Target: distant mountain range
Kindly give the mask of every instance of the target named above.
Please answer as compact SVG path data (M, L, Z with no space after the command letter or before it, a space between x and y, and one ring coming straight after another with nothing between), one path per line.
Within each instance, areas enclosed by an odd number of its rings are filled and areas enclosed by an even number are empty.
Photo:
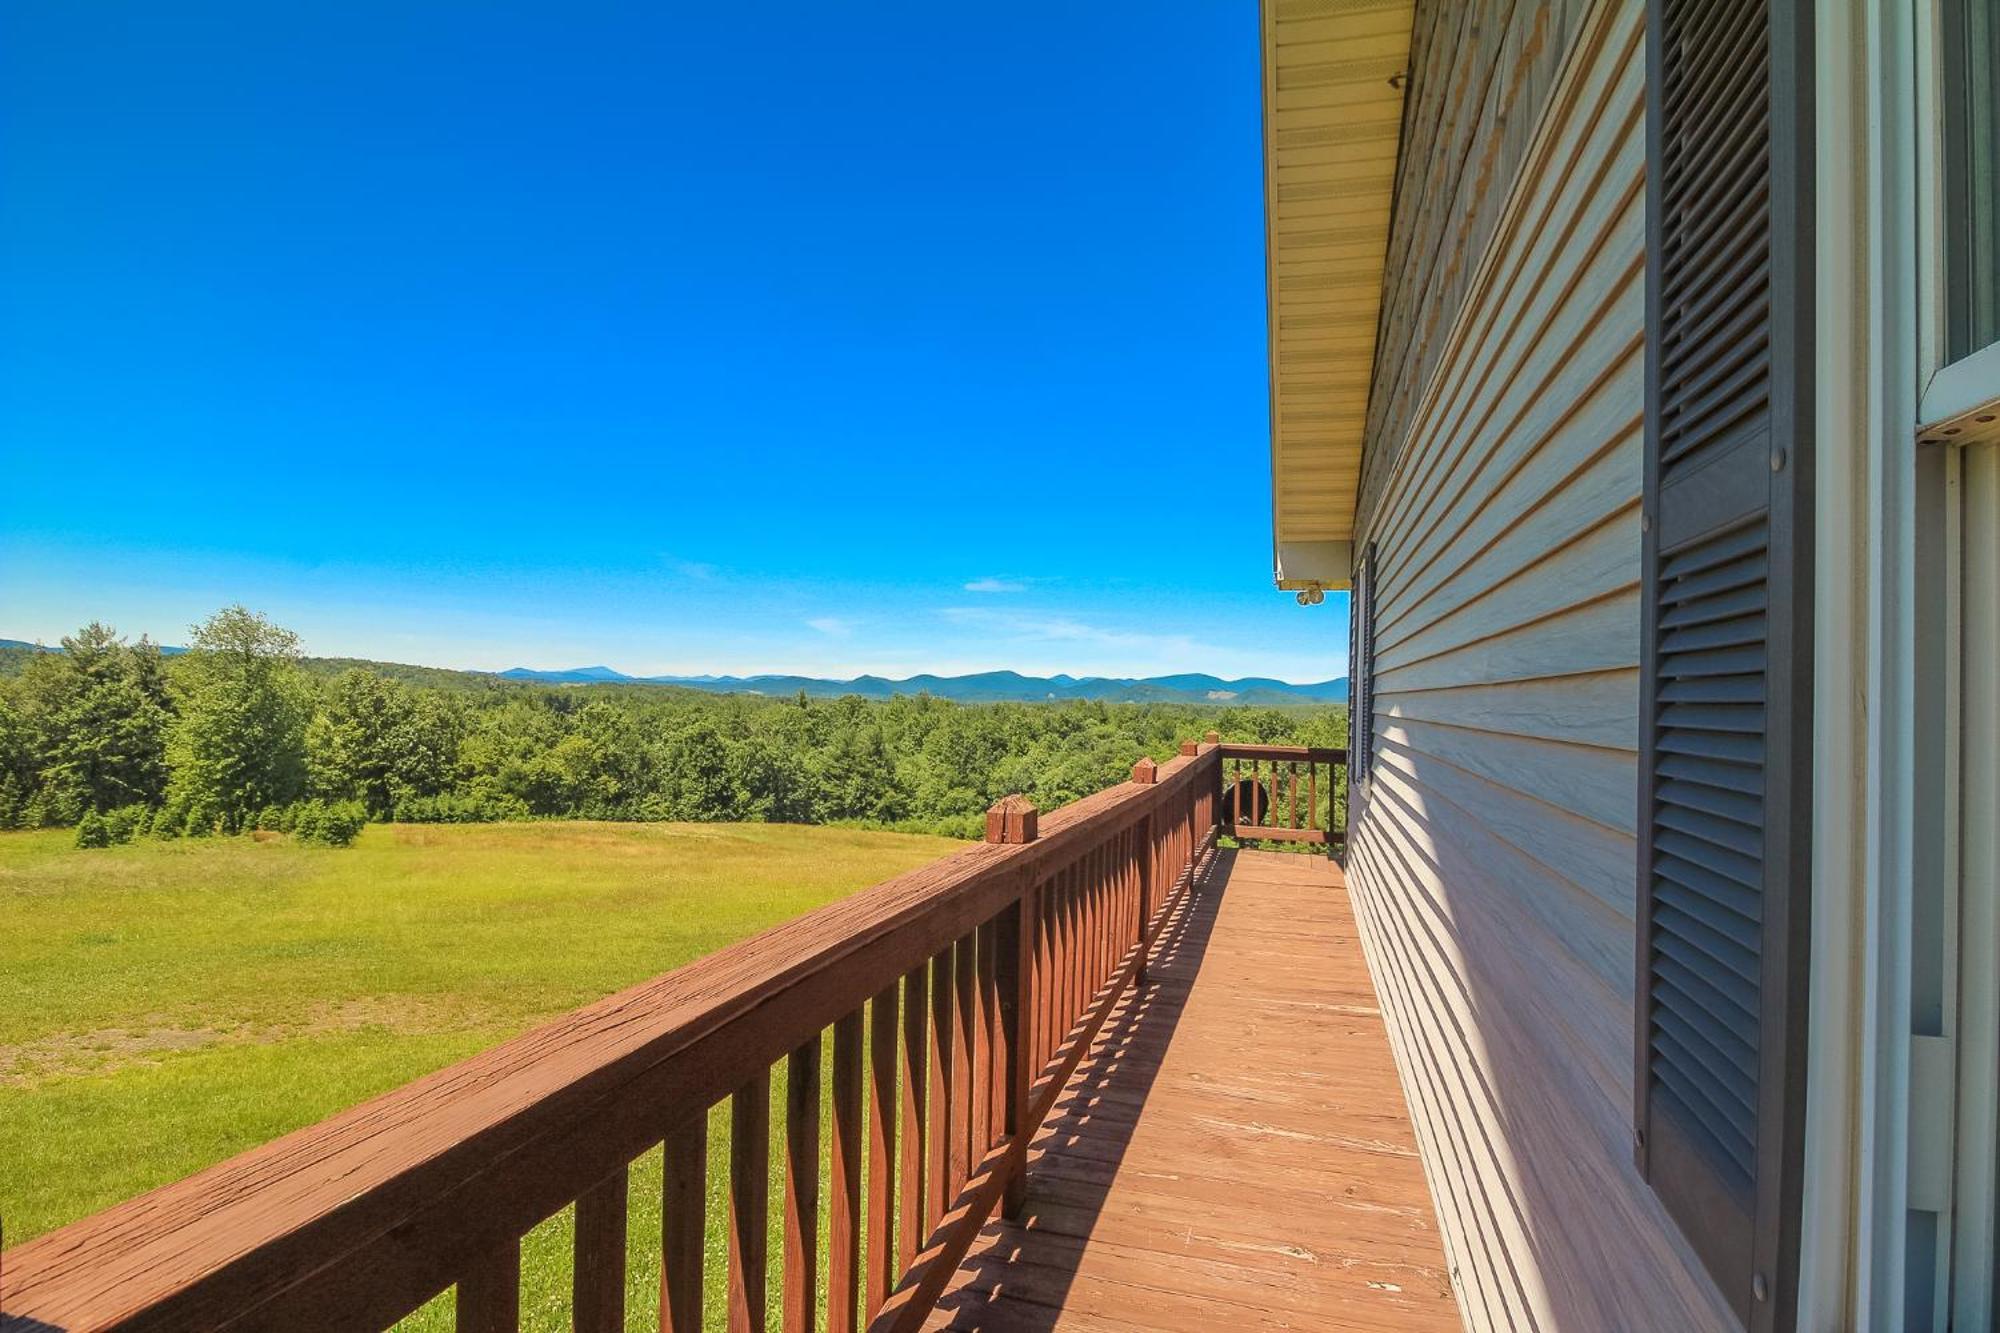
M59 646L53 646L6 638L0 638L0 650L20 650L46 652L54 652L61 651ZM186 653L189 649L179 646L160 646L159 650L163 656L172 656Z
M441 684L454 676L466 682L501 680L544 685L651 685L730 693L827 698L854 695L878 699L922 693L966 703L1067 701L1194 703L1265 706L1346 702L1348 695L1347 677L1299 685L1268 678L1225 679L1199 672L1146 678L1076 677L1064 674L1038 678L1004 670L956 676L925 674L899 679L866 675L844 680L777 674L742 676L632 676L603 665L557 670L541 670L519 667L495 673L469 672L343 658L311 659L306 665L322 675L359 665L392 675ZM0 652L14 650L15 671L25 659L19 653L60 649L0 637ZM167 656L187 651L183 647L161 646Z
M1270 678L1224 679L1199 672L1148 678L1075 677L1065 674L1037 678L1005 670L948 677L927 673L897 680L870 675L841 680L792 675L634 677L602 665L559 670L539 670L517 667L496 674L505 679L550 684L643 684L676 686L716 692L793 695L803 690L810 697L858 696L880 698L921 693L962 702L1026 702L1075 699L1128 702L1198 702L1260 705L1345 702L1348 684L1346 677L1298 685Z

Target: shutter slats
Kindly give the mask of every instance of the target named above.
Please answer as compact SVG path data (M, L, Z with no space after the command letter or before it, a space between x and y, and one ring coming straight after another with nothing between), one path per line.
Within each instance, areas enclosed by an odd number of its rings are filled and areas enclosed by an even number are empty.
M1704 960L1707 973L1696 970L1687 963L1688 956L1699 957L1699 951L1692 950L1670 933L1656 932L1653 966L1657 976L1690 1000L1699 1011L1748 1044L1756 1045L1758 1028L1754 994L1740 997L1729 989L1738 983L1716 965Z
M1663 730L1655 740L1656 748L1669 754L1681 754L1723 762L1747 765L1754 763L1761 754L1762 742L1760 738L1690 730Z
M1744 673L1693 675L1664 679L1656 697L1663 702L1674 703L1681 702L1764 703L1763 681L1762 676Z
M1758 981L1755 938L1747 945L1729 933L1709 926L1703 920L1676 908L1674 895L1662 892L1655 908L1659 928L1700 951L1703 957L1716 961L1754 991ZM1702 903L1704 910L1710 905Z
M1768 572L1768 558L1761 534L1753 530L1741 530L1733 536L1743 547L1740 554L1708 567L1681 573L1668 573L1674 582L1660 589L1662 605L1677 607L1691 601L1746 587L1757 588L1761 595Z
M1699 703L1675 703L1662 708L1659 715L1660 725L1691 730L1733 732L1761 736L1765 728L1765 713L1761 704Z
M1670 554L1662 554L1659 572L1662 601L1672 601L1677 591L1692 586L1693 576L1751 555L1763 555L1767 548L1766 534L1760 526L1743 526L1693 547Z
M1683 603L1664 613L1660 622L1663 628L1680 628L1711 623L1748 614L1761 614L1765 606L1765 592L1760 584L1738 588L1728 592Z
M1659 757L1652 770L1662 778L1678 779L1735 792L1760 799L1763 794L1762 774L1758 769L1715 763L1698 757L1683 755L1664 755Z
M1756 1050L1717 1025L1690 1022L1683 1009L1677 1008L1662 1013L1658 1027L1660 1031L1671 1035L1684 1048L1698 1055L1704 1065L1712 1069L1720 1078L1741 1080L1747 1084L1754 1084L1756 1069Z
M1656 891L1661 900L1700 918L1712 929L1724 934L1746 948L1756 949L1760 933L1759 907L1755 894L1688 863L1664 856L1660 862L1662 869Z
M1762 613L1740 615L1692 626L1664 634L1660 641L1660 651L1667 655L1723 647L1731 647L1763 643L1767 632L1766 618Z
M1667 462L1678 462L1721 451L1749 431L1756 429L1768 407L1769 352L1759 349L1740 351L1719 359L1701 378L1700 396L1685 402L1663 417L1662 439L1668 442L1662 453Z
M1708 1052L1714 1059L1709 1062L1750 1083L1756 1083L1756 1031L1745 1034L1711 1014L1704 1003L1674 984L1674 978L1661 976L1660 991L1667 1002L1661 1009L1651 1031L1676 1033L1685 1044Z
M1760 826L1718 817L1702 809L1676 802L1673 795L1662 789L1659 824L1699 839L1704 843L1732 851L1743 857L1747 865L1754 867L1762 851L1762 830Z
M1729 649L1695 653L1681 653L1660 662L1659 673L1662 677L1686 680L1708 677L1734 677L1750 675L1761 681L1766 662L1763 644L1757 643Z
M1677 806L1706 811L1754 828L1759 826L1761 818L1761 805L1754 797L1699 781L1669 779L1660 784L1658 795L1661 800Z
M1753 1152L1723 1114L1706 1098L1693 1098L1698 1106L1690 1106L1686 1094L1688 1085L1696 1080L1684 1077L1679 1066L1661 1058L1655 1045L1655 1062L1663 1072L1654 1094L1664 1102L1667 1109L1678 1111L1678 1124L1686 1135L1706 1148L1708 1160L1733 1192L1741 1194L1751 1189Z
M1679 831L1672 825L1659 820L1654 841L1661 854L1678 858L1753 891L1761 885L1761 866L1756 858L1745 856L1705 839Z
M1690 1092L1720 1110L1731 1125L1742 1127L1737 1139L1748 1149L1754 1142L1754 1104L1750 1099L1754 1086L1754 1077L1724 1057L1718 1048L1699 1040L1682 1042L1679 1029L1663 1026L1654 1033L1655 1048L1668 1056L1677 1069L1702 1075Z

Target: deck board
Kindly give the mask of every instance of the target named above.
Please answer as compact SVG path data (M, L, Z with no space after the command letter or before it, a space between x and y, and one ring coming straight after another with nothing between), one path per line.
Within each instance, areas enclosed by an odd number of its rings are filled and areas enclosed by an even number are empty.
M1163 930L1147 986L1129 993L1066 1088L1030 1151L1028 1206L1020 1223L990 1223L958 1271L928 1327L957 1330L1124 1333L1140 1330L1456 1330L1461 1326L1416 1145L1340 871L1324 857L1245 850L1225 853L1218 869Z

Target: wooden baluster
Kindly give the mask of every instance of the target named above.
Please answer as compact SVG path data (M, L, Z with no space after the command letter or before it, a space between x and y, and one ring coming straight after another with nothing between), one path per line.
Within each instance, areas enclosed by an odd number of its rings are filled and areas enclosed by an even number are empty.
M1318 764L1308 760L1307 770L1308 782L1308 829L1322 829L1317 803L1316 779Z
M622 1166L578 1198L575 1213L573 1283L573 1320L576 1333L623 1333L627 1234L628 1171Z
M1106 942L1106 919L1111 867L1111 847L1102 843L1093 853L1093 867L1090 903L1090 984L1087 989L1086 1009L1104 984L1104 958Z
M731 1132L728 1246L728 1326L731 1333L764 1333L767 1302L767 1248L770 1136L769 1073L764 1070L736 1090L731 1099Z
M1118 857L1118 839L1108 839L1098 857L1101 869L1098 875L1098 984L1090 989L1090 995L1096 995L1112 977L1112 957L1118 948L1118 875L1121 866Z
M1002 1130L1013 1144L1014 1162L1002 1208L1009 1219L1020 1220L1026 1199L1026 1148L1035 1127L1029 1123L1029 1098L1036 1065L1028 1055L1030 1017L1036 1008L1038 979L1032 961L1036 947L1040 889L1031 883L1020 901L1001 920L997 983L1001 1004L1004 1091Z
M1115 836L1106 842L1103 852L1104 872L1102 878L1100 919L1099 990L1108 982L1114 970L1113 962L1117 951L1117 922L1119 917L1123 864L1123 838Z
M1093 953L1092 908L1095 871L1094 849L1081 858L1077 890L1077 979L1076 992L1069 1017L1072 1027L1088 1004L1092 989Z
M1289 827L1295 830L1299 828L1298 819L1298 774L1296 761L1290 761L1288 765L1290 811L1289 822Z
M1003 1042L998 966L1001 947L1001 918L997 916L980 928L980 959L981 1011L986 1052L980 1066L984 1093L981 1101L981 1128L975 1162L998 1142L1004 1117L1004 1074L1001 1069Z
M869 1072L867 1117L869 1126L866 1242L865 1316L873 1318L899 1275L893 1239L893 1221L897 1184L897 1114L898 988L894 983L873 997L869 1015Z
M469 1267L457 1284L456 1307L456 1328L459 1333L518 1333L520 1306L520 1244L516 1238L494 1248Z
M1241 801L1241 760L1231 760L1230 790L1232 801L1232 824L1240 826L1242 822Z
M1099 872L1097 878L1095 929L1096 942L1095 959L1095 977L1091 993L1094 1000L1109 979L1110 969L1108 962L1112 945L1112 921L1114 915L1118 865L1116 839L1105 841L1098 852Z
M786 1146L783 1233L782 1325L786 1333L813 1333L817 1323L816 1287L818 1267L820 1094L821 1039L817 1034L794 1050L787 1061L785 1123Z
M992 1066L993 1051L991 1017L988 1006L993 958L993 922L981 924L968 939L973 963L965 983L971 991L971 1039L969 1129L969 1160L976 1164L991 1146Z
M974 1048L976 1036L976 936L969 934L959 939L953 947L953 991L951 1040L953 1047L949 1176L950 1188L948 1199L955 1200L969 1177L973 1158L972 1138L974 1115L973 1073L978 1057Z
M953 1192L950 1182L952 1055L951 1047L953 995L951 975L952 951L949 947L932 958L930 979L929 1090L925 1225L918 1243L919 1249L943 1216Z
M1062 1015L1067 995L1067 961L1065 947L1065 911L1067 874L1066 870L1056 872L1045 887L1050 943L1050 969L1044 1004L1048 1050L1043 1063L1053 1059L1062 1042L1063 1024Z
M1080 933L1080 900L1083 878L1081 862L1071 865L1067 872L1064 899L1063 952L1064 956L1064 1001L1059 1017L1061 1036L1066 1039L1080 1012L1079 998L1082 991Z
M1146 875L1146 862L1150 855L1150 815L1129 836L1131 851L1127 870L1128 876L1125 947L1129 949L1143 935L1142 888Z
M925 1173L928 1155L927 1094L932 1081L927 1062L928 998L926 967L921 964L904 976L901 1051L902 1115L897 1236L897 1265L888 1278L887 1288L892 1290L897 1276L909 1269L927 1231Z
M1035 1040L1032 1070L1037 1075L1052 1057L1054 1048L1053 998L1057 989L1056 981L1054 908L1057 882L1051 877L1043 880L1035 890L1038 923L1035 968Z
M831 1093L832 1107L828 1284L826 1302L827 1326L831 1333L853 1333L859 1312L861 1279L860 1253L863 1162L863 1013L859 1008L836 1022L833 1029Z
M690 1116L666 1136L663 1147L661 1325L663 1333L701 1333L703 1322L703 1278L707 1184L708 1115L705 1110Z

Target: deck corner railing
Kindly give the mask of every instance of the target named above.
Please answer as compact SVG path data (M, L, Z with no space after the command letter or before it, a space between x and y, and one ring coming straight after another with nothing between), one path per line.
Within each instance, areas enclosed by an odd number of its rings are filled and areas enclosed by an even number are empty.
M521 1238L541 1221L574 1204L574 1327L601 1333L626 1327L630 1163L663 1144L660 1325L677 1333L703 1327L709 1110L728 1101L727 1318L732 1330L763 1330L767 1290L778 1287L784 1328L900 1333L924 1322L983 1223L1022 1204L1028 1144L1125 988L1141 977L1155 931L1211 863L1220 831L1223 756L1214 736L1162 765L1142 759L1129 781L1044 815L1016 796L989 812L986 842L702 958L322 1122L8 1251L0 1262L0 1327L8 1333L95 1329L381 1329L455 1286L457 1328L488 1333L520 1326ZM774 1176L782 1178L782 1277L769 1281L767 1201ZM780 1161L773 1162L772 1073L783 1064ZM822 1267L820 1182L831 1192Z
M1241 842L1269 840L1324 845L1337 856L1345 849L1347 750L1342 748L1230 743L1218 747L1223 765L1223 832Z

